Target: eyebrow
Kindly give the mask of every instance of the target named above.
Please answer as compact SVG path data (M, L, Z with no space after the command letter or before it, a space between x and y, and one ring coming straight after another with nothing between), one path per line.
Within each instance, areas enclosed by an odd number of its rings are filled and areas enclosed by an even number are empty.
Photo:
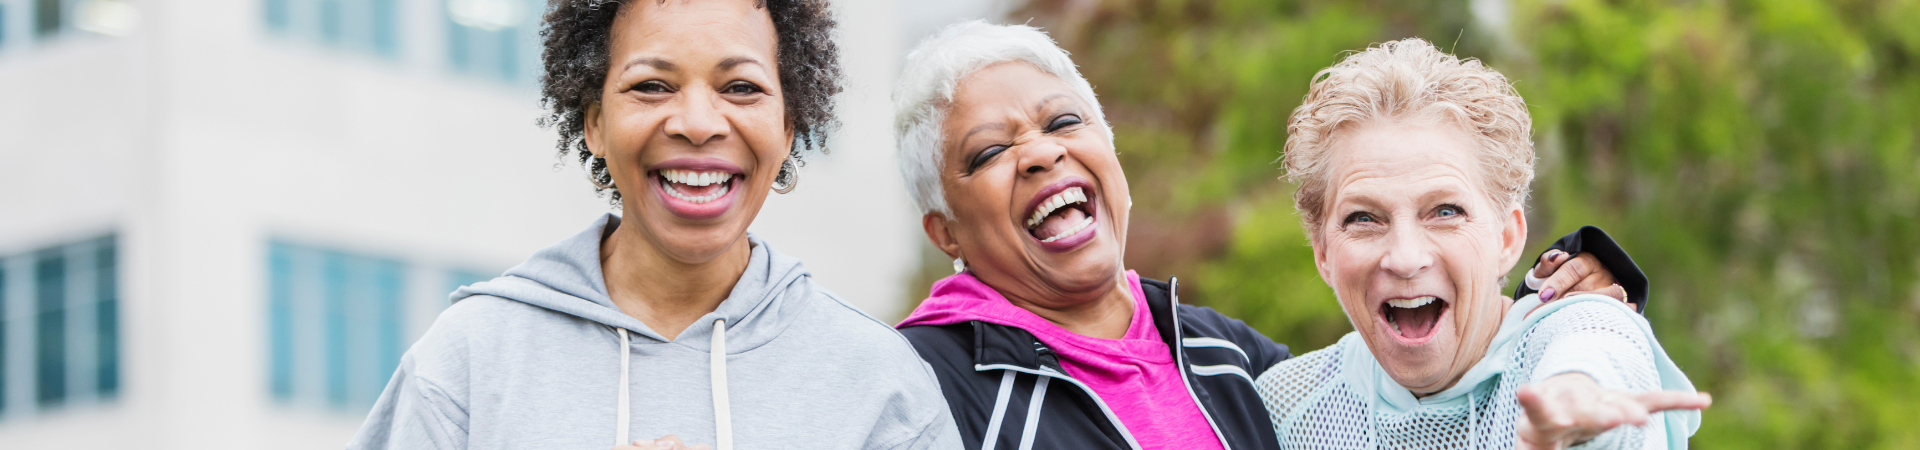
M1045 108L1056 100L1063 98L1069 98L1072 96L1067 93L1056 93L1043 98L1035 104L1035 111L1039 113L1044 113Z
M1007 129L1005 123L996 123L998 122L979 125L973 128L958 141L958 143L964 146L970 139L975 134L985 131L995 131Z
M645 65L653 67L657 70L671 72L677 70L677 66L671 62L664 59L652 57L638 57L625 64L621 69L623 72L639 65Z
M715 66L721 70L730 70L739 65L746 64L760 65L765 66L759 61L750 57L740 56L725 58Z

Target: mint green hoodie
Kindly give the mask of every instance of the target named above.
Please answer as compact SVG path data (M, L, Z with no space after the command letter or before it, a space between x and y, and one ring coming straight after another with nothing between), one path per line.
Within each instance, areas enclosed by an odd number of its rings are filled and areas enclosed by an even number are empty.
M853 449L958 449L960 440L934 374L901 335L816 284L801 264L753 235L749 266L725 301L670 341L621 311L609 300L599 262L599 242L619 224L620 217L607 213L583 232L542 251L500 277L453 292L453 303L406 355L349 449L604 449L633 440L676 434L689 444L712 444L715 450L788 448Z

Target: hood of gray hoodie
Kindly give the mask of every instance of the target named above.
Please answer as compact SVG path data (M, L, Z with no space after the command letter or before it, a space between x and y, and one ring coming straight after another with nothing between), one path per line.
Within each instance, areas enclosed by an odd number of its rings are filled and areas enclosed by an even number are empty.
M558 449L610 448L612 444L676 434L690 445L711 444L715 450L767 448L957 449L962 444L934 373L901 335L816 284L800 262L750 234L752 253L745 272L719 307L669 340L619 310L607 294L599 260L600 243L621 221L608 213L581 232L539 252L498 278L458 289L430 329L401 358L400 365L349 448Z
M520 302L588 320L611 327L627 329L639 336L661 342L672 342L636 319L623 313L608 295L600 261L600 242L619 225L620 217L606 213L587 229L557 244L541 250L519 265L508 270L500 277L460 288L449 296L454 303L476 295L493 296ZM811 282L811 276L798 259L777 252L766 242L750 234L751 254L747 268L726 299L715 309L682 332L675 340L703 351L707 349L715 319L725 319L729 354L749 351L779 336L797 316L788 311L810 299L800 296L781 295L798 284Z

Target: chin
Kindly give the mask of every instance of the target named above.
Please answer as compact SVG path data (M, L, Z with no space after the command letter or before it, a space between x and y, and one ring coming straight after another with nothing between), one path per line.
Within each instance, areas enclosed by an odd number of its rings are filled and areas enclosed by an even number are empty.
M1450 314L1445 314L1422 336L1407 336L1403 329L1397 330L1390 325L1374 327L1369 336L1368 344L1376 360L1397 383L1417 394L1427 394L1441 390L1451 385L1451 378L1455 377L1453 364L1459 350L1457 330Z

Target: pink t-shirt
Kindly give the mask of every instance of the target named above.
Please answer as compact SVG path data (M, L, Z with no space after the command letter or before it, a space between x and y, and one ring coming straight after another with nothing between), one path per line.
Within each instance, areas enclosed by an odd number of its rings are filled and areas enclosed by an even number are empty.
M994 290L967 274L958 274L936 283L931 297L902 322L900 326L948 324L976 320L1016 327L1029 332L1059 355L1061 366L1069 375L1085 384L1110 408L1144 449L1220 449L1224 448L1181 378L1181 373L1168 346L1161 341L1136 273L1129 270L1126 275L1134 302L1134 312L1127 333L1119 340L1089 337L1070 332L1029 311L1014 306Z

